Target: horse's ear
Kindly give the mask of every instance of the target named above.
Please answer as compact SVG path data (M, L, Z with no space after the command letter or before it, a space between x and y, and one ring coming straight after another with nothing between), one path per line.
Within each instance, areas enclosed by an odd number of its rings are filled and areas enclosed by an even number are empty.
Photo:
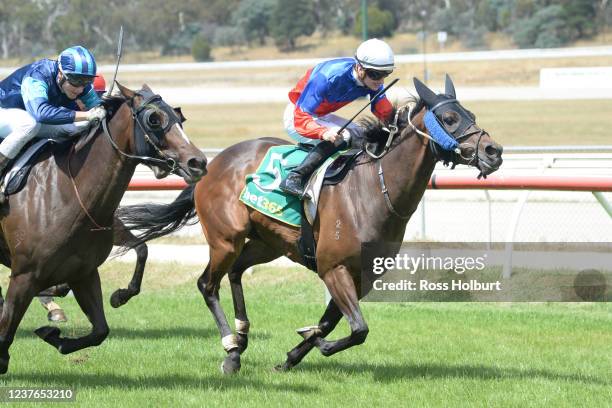
M445 94L450 97L455 99L456 98L456 94L454 85L451 78L448 74L446 74L445 83Z
M437 99L437 95L432 91L423 83L414 76L413 80L416 90L419 96L425 103L429 107L434 106Z
M143 84L142 89L149 92L153 93L153 92L150 87L146 84Z
M174 111L177 115L181 123L181 124L185 122L187 120L185 116L184 116L182 112L181 107L174 107L173 109Z
M122 95L129 99L133 98L135 94L135 92L126 87L122 85L117 81L115 81Z

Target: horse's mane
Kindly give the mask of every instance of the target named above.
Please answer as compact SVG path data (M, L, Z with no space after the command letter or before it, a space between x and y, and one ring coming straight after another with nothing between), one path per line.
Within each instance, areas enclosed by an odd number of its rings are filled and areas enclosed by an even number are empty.
M362 137L355 138L353 137L351 141L351 147L365 149L365 144L372 144L377 146L377 151L379 146L380 147L384 146L387 141L389 134L384 123L376 118L370 117L364 117L357 122L364 130ZM411 119L423 108L424 103L420 98L413 96L409 97L409 98L393 104L393 109L391 117L394 118L397 110L398 109L408 103L415 105L411 112ZM398 122L397 125L399 129L403 129L408 125L407 118L404 116L398 118Z
M114 116L121 106L121 105L127 101L126 97L122 95L115 95L111 96L104 96L102 99L102 106L106 109L109 120Z

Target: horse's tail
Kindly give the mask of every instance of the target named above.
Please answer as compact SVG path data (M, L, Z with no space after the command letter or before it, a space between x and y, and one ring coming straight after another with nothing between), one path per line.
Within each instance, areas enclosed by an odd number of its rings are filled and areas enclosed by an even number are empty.
M184 189L172 203L164 204L146 203L119 207L115 213L115 217L123 224L125 229L133 233L137 239L129 243L122 243L120 252L126 251L134 247L150 240L164 236L178 230L186 225L192 225L197 223L193 194L195 185L191 185Z

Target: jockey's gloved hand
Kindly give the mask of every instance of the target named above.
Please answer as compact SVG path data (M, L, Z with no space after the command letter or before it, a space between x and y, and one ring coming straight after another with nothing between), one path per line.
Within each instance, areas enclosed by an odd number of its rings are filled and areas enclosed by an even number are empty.
M333 143L338 144L344 141L348 141L350 139L350 135L349 131L345 128L339 135L338 132L341 127L331 127L322 135L322 139Z
M87 111L87 120L91 122L94 121L100 121L106 117L106 112L103 106L97 106Z

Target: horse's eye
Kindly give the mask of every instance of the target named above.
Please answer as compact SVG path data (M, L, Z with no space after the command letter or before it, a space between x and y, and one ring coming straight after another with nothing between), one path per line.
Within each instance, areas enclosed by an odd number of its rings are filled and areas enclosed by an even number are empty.
M166 113L162 111L149 110L145 114L145 120L147 125L152 129L158 129L165 128L168 122L168 119Z
M459 116L456 112L452 111L447 111L442 115L442 119L445 125L449 126L453 126L455 124L459 121Z

